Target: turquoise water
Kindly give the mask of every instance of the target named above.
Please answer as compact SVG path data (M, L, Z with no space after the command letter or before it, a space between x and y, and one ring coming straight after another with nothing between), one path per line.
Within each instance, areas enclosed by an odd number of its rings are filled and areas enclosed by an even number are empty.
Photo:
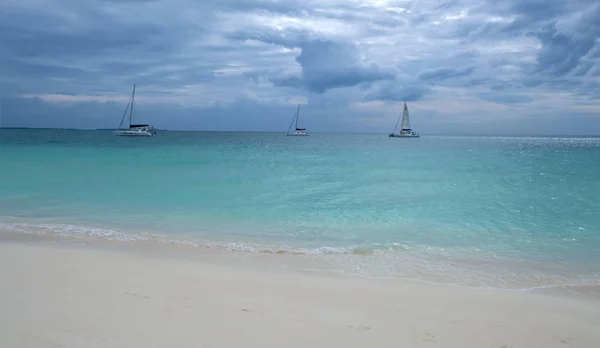
M150 239L254 252L303 253L319 259L327 270L370 276L398 276L425 280L512 288L600 284L600 138L474 137L423 136L419 139L392 139L383 134L314 134L309 137L291 137L273 133L161 132L154 138L115 137L108 131L40 130L1 129L0 134L0 228L17 231L117 239Z

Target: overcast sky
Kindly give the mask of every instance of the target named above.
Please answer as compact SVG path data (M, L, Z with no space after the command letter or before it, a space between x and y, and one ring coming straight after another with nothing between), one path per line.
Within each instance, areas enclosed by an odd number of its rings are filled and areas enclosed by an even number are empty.
M391 132L405 100L409 105L413 129L422 133L519 134L600 134L600 2L596 0L452 0L448 1L324 0L214 0L1 0L0 5L0 89L3 126L98 128L117 128L135 82L137 84L135 122L151 122L158 128L177 129L286 131L298 103L302 104L300 123L312 131Z

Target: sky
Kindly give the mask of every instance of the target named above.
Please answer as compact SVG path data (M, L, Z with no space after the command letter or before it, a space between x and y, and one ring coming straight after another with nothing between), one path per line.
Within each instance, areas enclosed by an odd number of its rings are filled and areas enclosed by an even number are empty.
M3 127L117 128L131 94L133 84L137 84L134 123L150 123L159 129L188 130L286 131L300 103L300 124L315 132L343 132L390 133L407 101L413 130L425 134L533 134L600 135L600 2L596 0L402 0L213 0L1 0L0 5L0 106Z

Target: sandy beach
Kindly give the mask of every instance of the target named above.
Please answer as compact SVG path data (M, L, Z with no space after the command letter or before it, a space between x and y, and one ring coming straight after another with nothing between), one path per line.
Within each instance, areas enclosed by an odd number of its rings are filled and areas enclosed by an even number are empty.
M206 347L461 347L591 347L600 347L600 302L593 299L427 284L406 281L335 276L287 271L273 271L250 264L238 265L218 261L208 262L161 255L149 252L129 252L104 248L4 241L0 243L0 347Z

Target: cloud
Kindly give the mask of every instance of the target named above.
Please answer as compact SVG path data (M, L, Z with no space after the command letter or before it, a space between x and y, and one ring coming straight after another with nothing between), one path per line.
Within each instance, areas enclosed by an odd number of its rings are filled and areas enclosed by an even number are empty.
M557 21L547 26L535 34L542 44L542 48L537 57L537 71L548 74L551 76L563 76L570 73L575 72L577 76L585 75L595 66L600 62L597 51L600 49L600 4L597 4L592 10L581 13L570 21Z
M344 87L352 87L362 83L395 78L395 73L392 69L382 67L374 62L369 62L361 57L361 53L357 45L349 42L330 40L310 37L310 33L296 30L291 30L286 32L234 33L229 37L240 40L255 40L292 49L298 48L301 52L294 58L300 67L299 74L290 75L269 73L269 79L274 85L308 89L308 91L321 94L330 89Z
M430 69L418 74L418 76L421 80L438 81L446 80L451 78L467 76L472 74L475 69L472 65L471 67L455 68L451 68L447 67L443 68Z
M381 84L366 93L365 100L370 101L376 100L391 101L417 101L421 99L429 92L429 88L425 85L412 82L403 82L397 81L392 83L387 83Z
M482 93L478 96L484 100L493 102L501 104L509 104L526 103L531 101L534 99L530 96L521 94L515 94L493 93Z
M301 52L296 58L302 69L300 77L284 78L275 78L271 79L276 85L297 87L302 86L312 92L323 93L328 89L342 87L351 87L362 83L394 78L394 73L379 66L375 63L366 63L361 61L357 47L350 43L316 40L300 44Z
M4 1L0 15L0 97L12 107L2 115L10 118L11 124L112 127L121 114L134 82L138 85L140 115L165 128L222 129L243 124L246 129L277 129L300 102L312 123L306 125L324 130L377 130L389 121L372 118L396 102L411 101L411 108L425 107L442 130L455 123L473 131L488 129L487 123L521 115L538 123L564 113L598 113L594 106L600 98L600 21L600 4L592 0L508 1L484 0L417 1L315 0L221 0L205 2L190 0L23 0ZM582 129L598 129L598 118L581 116ZM253 122L227 114L252 113ZM435 133L436 123L424 123L429 130ZM557 103L550 110L547 103Z

